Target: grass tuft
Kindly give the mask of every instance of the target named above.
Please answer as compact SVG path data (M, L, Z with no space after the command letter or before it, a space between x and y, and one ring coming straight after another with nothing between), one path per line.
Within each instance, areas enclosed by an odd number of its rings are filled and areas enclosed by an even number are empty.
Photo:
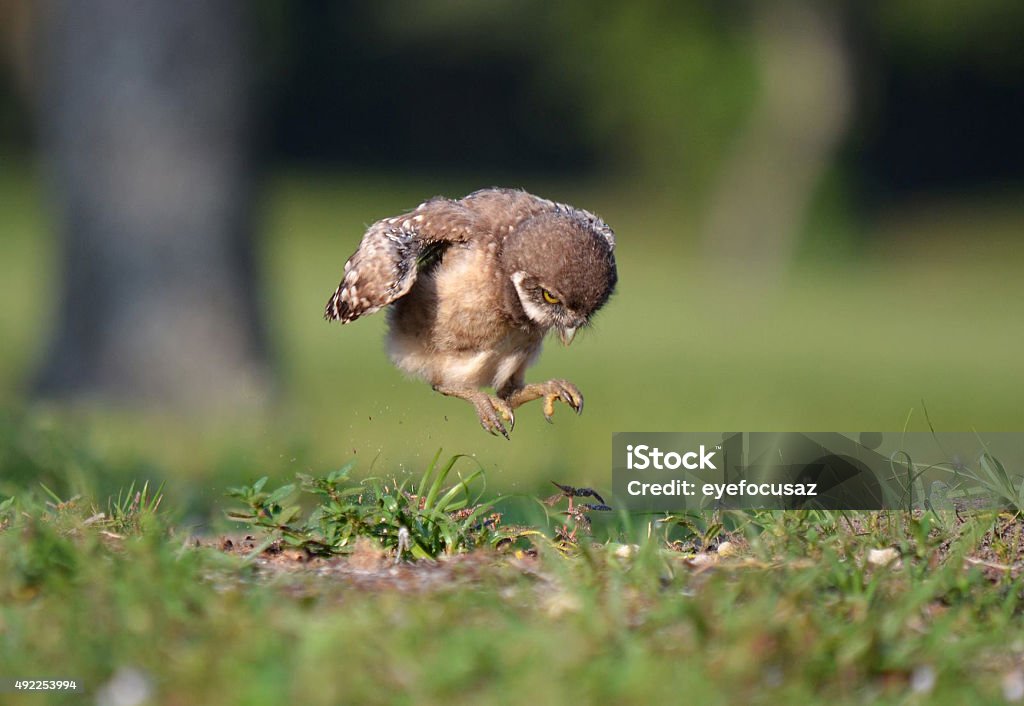
M501 498L480 502L484 481L484 471L478 467L467 476L452 481L453 469L465 455L454 455L441 464L439 450L416 484L404 479L372 477L357 482L349 478L354 465L350 463L326 476L298 474L299 484L291 483L270 491L265 489L267 477L260 478L253 485L230 488L227 495L243 502L244 509L227 511L228 518L267 530L290 546L306 551L310 555L331 555L351 553L358 538L369 538L399 558L407 554L416 559L435 558L496 544L508 536L498 530L500 514L492 511ZM309 496L315 503L314 509L304 515L301 501L296 495Z

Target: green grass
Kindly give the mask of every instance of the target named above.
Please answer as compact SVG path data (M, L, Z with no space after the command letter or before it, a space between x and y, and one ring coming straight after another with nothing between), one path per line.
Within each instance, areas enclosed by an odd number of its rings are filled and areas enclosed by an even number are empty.
M310 555L348 554L355 549L359 539L370 539L399 558L433 559L496 544L510 536L497 529L497 517L491 512L499 499L481 503L482 491L473 487L482 484L483 473L479 468L465 477L451 474L461 457L455 456L440 464L440 449L417 483L374 476L356 484L350 477L353 463L321 477L300 474L301 491L317 500L316 506L304 519L301 504L283 504L295 502L296 484L288 484L270 491L264 489L269 477L263 476L252 485L229 489L228 495L240 501L244 508L228 512L230 519L269 530L286 544Z
M376 571L380 585L367 588L356 573L329 573L338 564L292 564L290 570L271 570L269 561L198 546L173 525L173 511L155 495L130 489L106 504L84 497L57 502L41 490L25 489L0 509L0 677L74 678L84 684L84 694L4 695L8 704L91 703L113 682L130 674L143 681L151 704L522 703L672 703L684 696L695 703L996 703L1019 673L1024 585L1008 568L1022 559L1020 526L1014 517L987 515L953 527L932 514L728 513L715 528L704 518L648 526L644 518L618 518L614 542L584 543L566 556L547 541L536 541L537 557L490 550L441 562L404 565L392 580L392 558ZM868 561L872 549L895 547L900 558L887 566ZM732 551L693 554L693 546L727 539Z

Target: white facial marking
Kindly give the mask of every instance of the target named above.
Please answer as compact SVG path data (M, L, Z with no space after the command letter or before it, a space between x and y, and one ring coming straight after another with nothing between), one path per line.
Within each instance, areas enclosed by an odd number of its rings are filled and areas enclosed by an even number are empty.
M543 307L534 302L522 285L525 278L528 277L527 273L519 271L513 274L511 278L516 289L522 306L526 314L533 322L543 325L547 325L548 313Z

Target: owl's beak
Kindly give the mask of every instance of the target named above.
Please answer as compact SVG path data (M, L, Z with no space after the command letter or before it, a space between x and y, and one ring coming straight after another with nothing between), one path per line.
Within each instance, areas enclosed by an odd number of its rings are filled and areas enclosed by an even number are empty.
M570 327L568 328L559 328L558 333L561 341L565 346L569 346L573 340L576 332L576 327Z

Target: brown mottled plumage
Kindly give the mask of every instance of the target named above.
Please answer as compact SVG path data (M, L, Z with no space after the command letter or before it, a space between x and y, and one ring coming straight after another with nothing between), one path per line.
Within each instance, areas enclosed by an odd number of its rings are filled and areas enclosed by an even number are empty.
M471 401L485 430L509 436L501 419L514 426L514 409L527 401L544 397L544 415L550 422L554 400L561 399L580 413L584 401L577 387L562 379L525 385L525 371L539 353L544 334L553 327L568 345L578 327L586 325L611 294L617 281L613 231L594 214L512 189L483 189L456 201L437 196L404 215L378 221L368 228L357 251L346 261L343 279L326 306L325 318L346 323L390 305L388 346L391 359L401 370L428 380L438 392ZM482 391L493 387L495 396Z

